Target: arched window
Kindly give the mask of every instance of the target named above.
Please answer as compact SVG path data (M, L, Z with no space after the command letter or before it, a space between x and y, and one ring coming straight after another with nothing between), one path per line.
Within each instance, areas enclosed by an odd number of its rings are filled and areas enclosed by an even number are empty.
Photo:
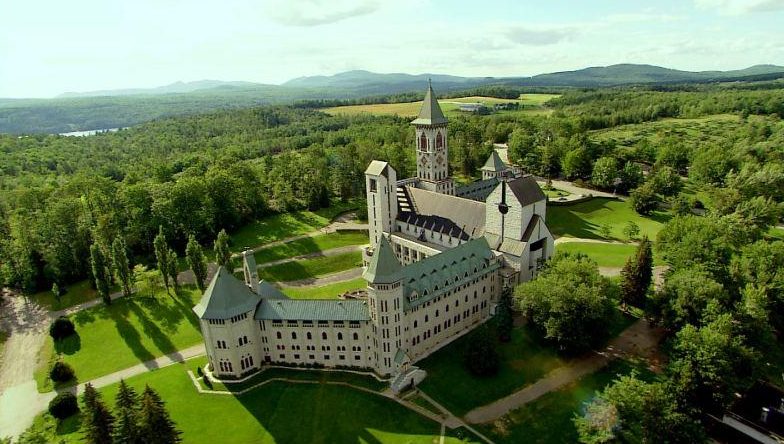
M308 340L312 340L312 336L311 332L307 332L307 338Z
M442 148L443 144L443 138L440 132L437 133L436 142L436 148Z
M343 340L343 336L341 332L339 332L337 336L338 340L342 340L341 341Z
M327 340L327 334L326 332L322 332L322 340Z
M426 150L427 146L427 139L424 132L423 132L420 137L420 147L419 145L420 150Z
M292 336L292 340L296 340L297 338L296 332L292 332L291 335Z
M281 332L277 332L276 335L277 339L282 339L282 335Z
M357 341L358 339L358 333L354 332L356 333L353 333L353 340Z

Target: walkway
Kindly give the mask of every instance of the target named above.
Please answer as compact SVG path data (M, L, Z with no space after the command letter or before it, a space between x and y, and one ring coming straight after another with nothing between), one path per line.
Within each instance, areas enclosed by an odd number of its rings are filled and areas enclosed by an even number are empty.
M289 287L316 287L355 279L362 276L363 271L362 267L359 267L319 277L309 278L293 281L279 282L275 282L274 285L284 288Z
M640 357L648 361L654 367L658 367L662 364L658 352L658 344L663 335L663 331L652 327L646 319L640 319L625 330L607 346L604 350L576 360L549 373L543 378L528 386L506 397L468 412L465 417L466 421L473 423L485 423L493 421L522 406L550 392L555 391L566 385L600 369L616 358L627 356Z
M365 245L347 245L349 246L338 247L320 251L305 254L301 255L258 264L256 268L260 269L296 261L306 259L310 259L320 257L329 257L361 250ZM242 272L243 268L241 267L236 267L233 272Z

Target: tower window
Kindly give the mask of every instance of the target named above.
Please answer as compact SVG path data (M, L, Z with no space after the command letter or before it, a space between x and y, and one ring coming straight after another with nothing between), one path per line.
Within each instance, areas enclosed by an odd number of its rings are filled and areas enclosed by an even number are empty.
M376 192L377 190L377 181L374 179L370 179L369 182L370 188L370 192Z
M425 132L423 132L420 137L420 149L422 150L426 150L427 148L427 139L424 133Z
M440 132L439 132L436 137L436 148L442 148L443 146L443 138Z

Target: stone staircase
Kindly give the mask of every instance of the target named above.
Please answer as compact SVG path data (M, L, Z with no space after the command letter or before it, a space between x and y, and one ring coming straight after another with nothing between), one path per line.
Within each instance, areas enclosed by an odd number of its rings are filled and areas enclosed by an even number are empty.
M390 384L390 387L393 393L398 394L411 386L413 380L413 385L415 386L421 382L427 375L426 371L414 366L412 366L403 372L399 372L393 379Z

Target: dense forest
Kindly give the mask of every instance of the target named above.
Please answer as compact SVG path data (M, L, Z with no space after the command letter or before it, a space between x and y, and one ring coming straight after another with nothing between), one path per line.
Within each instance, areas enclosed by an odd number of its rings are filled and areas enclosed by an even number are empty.
M0 136L0 236L0 259L3 283L27 291L49 288L52 282L66 283L89 275L89 245L95 241L108 244L115 235L122 233L135 256L148 257L159 225L177 248L182 249L190 233L203 242L210 242L221 228L231 231L267 213L325 206L332 199L346 199L363 195L363 170L372 158L388 160L404 178L414 173L413 132L407 120L395 117L331 116L310 108L264 107L252 109L219 111L195 116L161 119L113 133L84 137L67 137L48 135ZM716 87L701 91L662 91L627 89L569 92L553 102L554 112L549 118L508 111L487 116L463 116L450 120L450 160L454 173L470 178L483 163L495 142L509 142L511 157L529 171L549 177L562 175L601 188L621 186L620 192L643 188L636 194L673 199L679 190L668 184L673 175L690 172L700 184L720 189L722 212L731 213L744 197L761 193L777 204L782 198L781 148L784 131L778 117L784 110L784 88L736 88ZM671 137L656 147L646 142L631 147L589 138L589 130L625 123L655 120L664 117L687 117L735 112L744 129L721 145L689 146ZM661 166L649 185L644 187L640 163ZM777 218L778 207L768 207L769 218ZM749 114L768 116L761 119L748 119Z

